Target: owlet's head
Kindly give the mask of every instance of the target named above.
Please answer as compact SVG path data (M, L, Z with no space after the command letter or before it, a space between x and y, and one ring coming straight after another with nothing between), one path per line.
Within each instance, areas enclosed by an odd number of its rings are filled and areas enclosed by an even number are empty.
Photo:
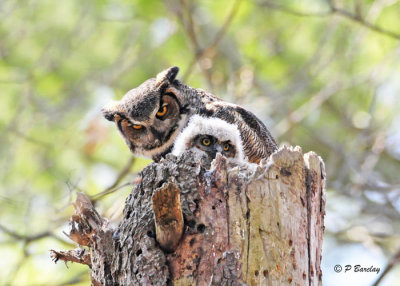
M235 159L242 162L244 159L243 147L242 142L238 128L232 124L230 124L225 121L218 118L208 118L197 115L193 115L188 124L178 136L175 143L172 153L177 156L188 150L205 153L211 162L215 158L217 153L221 153L224 157Z
M156 78L152 78L146 81L138 87L127 92L120 101L115 101L108 104L102 109L103 114L106 119L115 123L119 131L132 153L153 157L153 159L157 158L170 150L176 137L187 122L186 109L182 104L173 88L179 68L177 67L172 67L158 74Z

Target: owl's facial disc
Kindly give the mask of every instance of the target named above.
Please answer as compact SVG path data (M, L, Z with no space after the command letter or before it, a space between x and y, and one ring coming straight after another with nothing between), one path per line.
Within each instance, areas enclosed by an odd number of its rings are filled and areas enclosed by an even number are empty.
M236 154L235 147L231 144L229 140L223 142L219 141L216 137L209 135L202 134L196 136L191 142L189 147L198 149L206 153L210 159L214 159L217 153L221 153L224 156L228 158L234 158Z
M119 131L132 153L141 154L155 158L168 152L172 147L176 137L187 123L188 120L186 107L182 107L180 100L179 91L172 87L178 82L175 78L180 68L172 67L158 74L156 78L149 79L136 88L128 91L120 101L113 102L105 106L102 110L104 116L107 120L115 122Z
M172 93L162 95L158 103L146 120L137 120L138 117L134 118L131 114L141 114L140 110L133 110L128 114L120 112L113 115L113 118L118 128L118 129L132 153L138 153L147 156L152 156L160 154L168 150L172 145L176 137L186 123L186 117L183 113L182 115L180 105Z

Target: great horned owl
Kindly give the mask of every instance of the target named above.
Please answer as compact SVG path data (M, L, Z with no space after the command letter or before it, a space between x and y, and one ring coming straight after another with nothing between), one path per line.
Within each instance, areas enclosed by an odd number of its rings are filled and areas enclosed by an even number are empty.
M116 123L118 129L132 153L150 156L156 161L171 151L176 137L187 124L191 116L198 114L204 117L218 118L238 127L242 140L245 154L251 162L257 163L263 158L268 158L277 148L276 142L262 122L252 113L237 105L225 102L211 94L200 89L196 89L188 86L176 79L179 69L178 67L172 67L159 73L156 78L152 78L146 81L138 87L127 92L121 100L106 105L102 110L105 118Z
M209 159L210 163L215 158L217 153L220 153L226 157L235 159L242 162L244 158L242 141L240 137L240 133L236 126L218 118L207 118L197 115L193 115L187 125L180 134L176 138L172 152L176 156L180 155L187 150L191 150L198 152L205 153Z

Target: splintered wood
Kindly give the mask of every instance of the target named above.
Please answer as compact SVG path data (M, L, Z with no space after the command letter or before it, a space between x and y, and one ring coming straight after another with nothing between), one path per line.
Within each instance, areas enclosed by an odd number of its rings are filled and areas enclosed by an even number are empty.
M87 203L78 205L81 213L92 214L85 217L88 221L74 220L78 225L73 231L78 243L88 245L91 254L89 263L87 253L82 262L76 256L73 262L90 264L92 285L321 285L321 256L325 207L324 185L325 181L325 172L322 160L313 151L303 156L301 148L283 147L260 165L250 164L235 164L218 155L211 166L204 166L205 159L190 151L177 158L169 154L166 159L149 165L141 173L142 180L127 199L123 218L117 229L109 229L105 220L97 216Z

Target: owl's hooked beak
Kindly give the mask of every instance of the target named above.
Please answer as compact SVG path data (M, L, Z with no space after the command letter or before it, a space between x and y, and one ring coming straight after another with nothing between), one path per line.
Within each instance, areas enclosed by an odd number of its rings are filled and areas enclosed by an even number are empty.
M153 136L154 137L150 139L153 140L161 142L164 140L165 132L161 132L156 129L152 126L150 126L151 133Z
M222 156L222 151L223 151L221 146L217 145L215 146L209 150L209 154L210 158L216 158L216 157L219 152Z
M215 153L221 153L221 155L223 150L222 147L219 145L217 145L215 148Z

